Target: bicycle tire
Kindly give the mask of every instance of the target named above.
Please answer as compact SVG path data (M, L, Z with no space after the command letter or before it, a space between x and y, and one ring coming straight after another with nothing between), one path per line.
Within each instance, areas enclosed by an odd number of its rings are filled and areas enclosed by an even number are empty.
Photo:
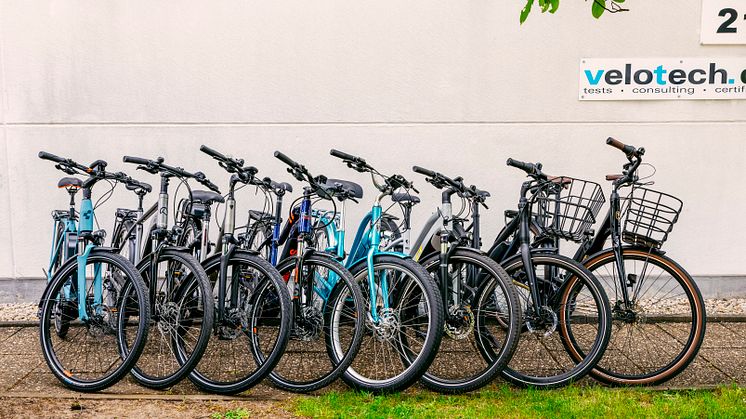
M488 257L472 249L458 248L450 255L449 264L467 263L480 270L478 274L480 283L472 284L462 284L462 298L468 300L467 292L472 292L470 304L473 322L471 336L473 340L459 345L457 340L464 340L462 336L446 332L435 360L420 380L422 384L432 390L444 393L462 393L476 390L490 383L510 361L517 347L521 328L519 323L522 318L517 294L510 277L501 266ZM487 343L486 339L480 339L480 333L484 333L489 314L486 306L475 306L472 302L489 300L482 298L482 294L492 295L498 289L502 290L499 296L505 296L505 309L493 312L497 316L502 315L499 328L507 329L496 357L488 359L481 356L482 349L476 347ZM436 275L439 271L440 254L436 254L419 263L428 271ZM444 349L450 346L457 354L458 359L448 358ZM448 368L451 375L462 374L457 377L443 377ZM467 351L477 349L473 359ZM467 289L468 285L473 285L474 291ZM487 365L483 366L479 363L480 359ZM490 333L490 337L494 339L494 333ZM496 340L491 341L495 347ZM475 367L482 370L474 371ZM473 375L466 375L471 371Z
M583 378L592 370L604 354L611 332L611 312L607 297L600 283L586 268L569 258L554 254L532 253L531 258L535 268L539 266L549 266L567 271L570 277L557 283L544 284L545 287L555 285L561 293L560 297L567 296L583 287L587 288L597 313L584 316L586 320L596 321L598 325L584 358L579 361L571 358L567 350L568 326L572 320L572 314L568 311L578 307L576 298L574 306L565 304L569 297L558 299L559 307L548 307L553 314L553 319L556 324L549 335L544 335L543 338L554 337L556 330L560 342L537 342L535 346L545 351L545 358L551 359L558 370L557 374L541 376L536 372L532 374L527 369L531 368L535 371L552 371L547 365L547 359L539 359L531 366L526 355L532 353L533 337L537 340L541 339L538 334L529 327L530 312L524 308L524 325L519 347L510 363L501 373L504 378L516 385L525 387L530 386L541 388L554 388L564 386ZM513 278L514 282L521 283L520 275L523 263L520 255L516 255L501 264ZM530 292L524 301L527 307L531 307ZM562 353L569 358L561 358ZM568 368L566 372L559 368ZM570 362L575 366L569 367ZM518 371L519 366L523 371Z
M638 341L628 351L624 351L626 344L617 344L619 338L623 338L627 330L626 322L617 318L613 321L616 327L612 332L611 341L604 357L591 372L592 377L606 384L620 386L660 385L677 376L695 359L704 339L706 327L706 311L704 301L697 285L685 269L667 256L642 249L625 247L622 251L622 259L635 262L626 268L629 276L631 267L643 263L643 272L649 275L654 275L644 263L654 265L676 282L681 288L682 292L673 295L673 289L667 289L662 298L653 303L647 304L647 308L652 308L653 312L644 313L640 323L629 323L631 329L634 326L643 327L652 324L663 333L655 333L654 351L639 341L646 334L638 333ZM606 249L586 259L585 266L599 278L603 278L600 271L603 266L614 263L615 257L613 249ZM616 355L620 354L631 361L632 366L641 370L644 366L653 370L635 373L621 371L621 365L616 366L610 365ZM678 328L665 331L665 326L676 321L681 316L681 323L688 322L690 326L687 334ZM684 306L681 310L691 309L688 319L686 313L671 314L672 308ZM682 348L676 353L676 348L671 352L665 351L676 342L680 343L685 341ZM632 349L645 350L646 362L633 362L643 354ZM609 282L601 281L610 297ZM638 302L634 302L636 310L644 310ZM676 301L674 297L686 300L683 305ZM657 307L669 311L655 313ZM651 358L662 359L662 362L651 362ZM643 279L637 276L637 280L641 288ZM661 317L661 321L654 319L655 314ZM612 286L619 287L618 280ZM634 333L630 333L628 338L632 339ZM614 292L615 301L618 292ZM683 292L683 297L676 297ZM645 300L642 294L640 300Z
M228 360L218 360L215 352L221 350L218 346L222 342L228 341L231 346L236 339L229 339L222 336L213 336L201 360L189 376L190 380L201 389L218 394L236 394L244 391L254 386L269 375L280 359L283 354L289 338L291 318L291 311L290 298L287 287L278 271L265 260L257 255L244 251L237 250L232 254L228 263L230 271L230 266L248 266L260 272L260 282L256 285L253 293L245 302L253 311L258 308L257 300L266 290L268 286L272 287L269 292L274 292L276 296L273 300L278 302L279 326L277 338L267 356L261 359L255 355L251 358L259 367L244 375L234 374L235 378L230 380L214 378L217 374L224 373L227 368L237 369L239 366L235 364L229 365ZM221 265L221 258L219 254L203 262L207 277L217 282ZM258 326L256 316L249 315L251 323L248 328L241 324L242 333L248 337L252 345L259 344L256 337ZM207 373L199 367L209 361L213 366L217 364L217 369ZM229 290L226 286L226 299L230 299ZM246 349L241 345L242 355L245 355ZM252 349L251 354L256 355L256 351ZM222 326L216 322L215 327ZM217 334L221 333L216 329Z
M60 354L54 348L53 337L49 329L52 320L54 299L59 297L63 287L71 276L75 277L78 268L76 259L72 259L65 263L55 275L46 290L41 302L40 337L43 357L55 377L67 387L79 392L93 392L105 389L116 383L128 373L138 360L144 348L148 335L150 311L147 288L141 276L131 263L120 255L94 249L88 256L87 264L106 264L115 268L126 276L122 286L118 291L128 288L132 289L137 306L136 336L125 353L121 351L121 331L129 321L129 317L118 315L116 320L117 332L105 332L106 322L99 325L104 332L92 332L93 320L89 319L88 324L83 325L86 329L85 334L91 334L91 338L85 345L68 343L76 348L64 353L77 353L84 352L87 357L91 351L85 351L91 346L105 344L106 336L115 335L117 343L113 343L115 352L108 363L100 363L100 365L112 365L105 371L106 375L96 380L77 378L75 369L62 365ZM122 297L131 294L119 292L114 298L116 302L115 310L109 309L107 313L110 317L131 308L132 301ZM91 317L96 310L91 304L87 311ZM68 323L77 323L77 307L74 318ZM122 362L114 368L117 358ZM72 337L68 336L62 340L70 341ZM91 373L81 367L82 373ZM111 320L107 325L111 328Z

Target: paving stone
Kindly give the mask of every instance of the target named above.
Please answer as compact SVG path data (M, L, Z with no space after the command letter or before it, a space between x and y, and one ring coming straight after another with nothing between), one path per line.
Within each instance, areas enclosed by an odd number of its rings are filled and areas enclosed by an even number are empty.
M702 348L738 348L746 346L744 339L735 333L728 327L720 323L707 324L705 335L705 339Z

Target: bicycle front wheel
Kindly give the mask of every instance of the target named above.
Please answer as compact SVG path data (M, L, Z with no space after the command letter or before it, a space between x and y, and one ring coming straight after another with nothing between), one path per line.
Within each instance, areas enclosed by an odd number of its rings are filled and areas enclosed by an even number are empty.
M414 383L427 371L436 355L442 338L444 317L441 296L436 284L424 268L411 259L388 255L374 256L373 267L373 278L369 278L368 267L365 261L353 267L352 272L366 297L366 333L358 356L343 376L344 382L355 388L376 393L401 391ZM377 319L372 317L372 304L376 308Z
M152 302L151 323L151 332L139 361L132 370L133 377L142 385L152 388L163 388L173 385L190 373L202 357L207 346L213 325L214 309L214 302L211 285L200 263L189 253L174 249L165 249L160 251L153 276L151 256L145 256L138 267L149 288L150 294L156 296ZM122 341L128 341L128 335Z
M76 391L89 392L102 390L116 383L129 372L140 356L148 334L149 308L147 289L140 275L130 262L119 255L94 251L88 257L85 267L85 299L81 301L78 291L78 279L79 269L77 261L73 259L63 265L53 278L41 302L40 335L43 356L54 375L66 386ZM84 304L88 319L79 319L79 304ZM61 323L66 324L66 333L60 337L55 327ZM125 344L118 339L122 331L131 338Z
M587 375L602 357L611 333L611 313L607 297L600 283L588 270L571 259L556 254L531 254L538 293L540 298L538 312L535 307L529 287L527 272L519 254L502 264L516 285L523 311L523 328L518 347L510 363L502 372L503 377L516 385L552 388L566 385ZM567 350L571 340L582 350L582 356L576 358L570 355Z
M292 287L292 323L289 341L285 351L269 377L275 386L291 392L308 392L323 388L338 378L354 359L358 352L364 331L364 299L360 289L347 269L334 259L320 254L313 254L303 258L301 269L296 269L298 257L284 259L276 268ZM263 352L255 355L260 359L267 357Z
M243 251L236 251L227 262L225 295L221 296L225 301L225 307L219 322L215 320L215 334L210 340L203 358L189 376L190 380L203 390L221 394L233 394L242 392L258 383L268 375L279 361L288 342L291 316L291 304L286 285L275 268L259 256ZM221 265L221 257L213 257L204 262L205 271L217 291ZM262 353L263 357L251 356Z
M613 327L610 343L604 356L591 374L594 378L611 385L658 385L671 379L684 370L696 356L704 338L706 323L705 304L696 283L682 267L666 256L640 249L624 248L622 254L626 278L620 278L613 249L608 249L588 258L584 265L599 279L611 301L612 307ZM582 349L573 345L571 355L582 356ZM629 303L625 304L621 287L627 287Z
M444 337L434 361L421 380L425 386L439 392L456 393L475 390L488 384L509 362L518 344L521 317L518 297L509 275L492 259L475 251L459 248L448 258L448 289L441 289L448 302L445 312ZM440 275L440 253L420 263L434 276L434 281L442 286L444 282ZM491 357L482 357L482 351L490 351ZM488 344L488 349L479 347Z

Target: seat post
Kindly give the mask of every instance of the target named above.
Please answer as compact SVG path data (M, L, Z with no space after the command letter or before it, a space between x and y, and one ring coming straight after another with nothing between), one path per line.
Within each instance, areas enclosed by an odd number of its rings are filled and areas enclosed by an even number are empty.
M69 214L70 219L74 219L75 217L75 196L78 190L76 187L69 187L68 186L67 191L70 196L69 207Z

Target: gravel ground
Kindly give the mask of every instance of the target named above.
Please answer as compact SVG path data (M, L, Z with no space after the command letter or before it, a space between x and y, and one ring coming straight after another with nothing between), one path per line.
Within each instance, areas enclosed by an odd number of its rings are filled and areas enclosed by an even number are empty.
M16 303L14 304L0 304L0 321L38 321L37 315L38 307L37 303Z
M38 308L36 303L16 303L14 304L0 304L0 321L37 321L37 312ZM721 314L737 314L746 315L746 298L733 298L729 299L706 299L705 304L708 315ZM668 301L665 307L659 306L657 311L661 313L674 313L679 312L676 301ZM682 300L679 304L686 304Z

